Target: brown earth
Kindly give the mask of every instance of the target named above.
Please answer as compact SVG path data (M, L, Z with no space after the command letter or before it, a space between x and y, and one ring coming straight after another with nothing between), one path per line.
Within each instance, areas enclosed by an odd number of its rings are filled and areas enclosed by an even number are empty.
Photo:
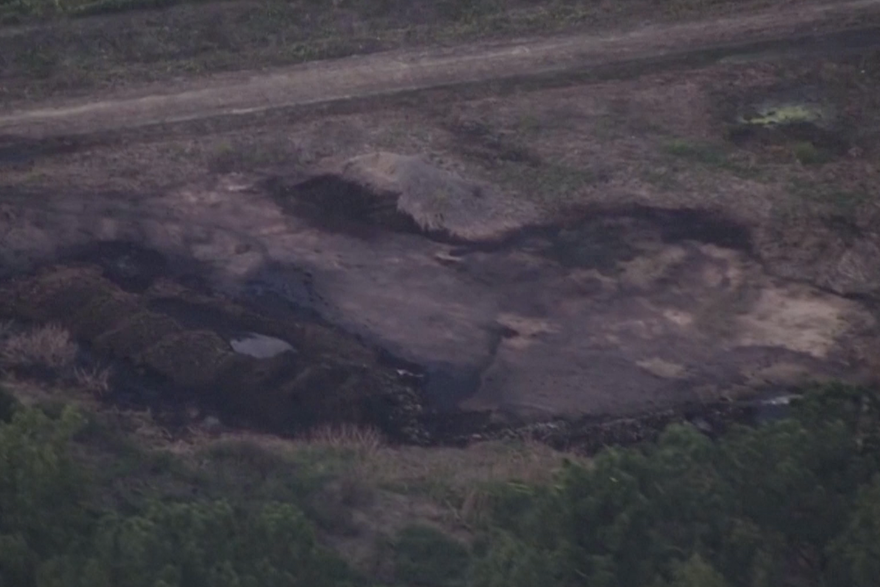
M5 313L20 318L61 321L82 339L163 374L181 387L220 388L233 405L249 406L251 383L276 400L290 385L270 382L277 360L245 359L235 354L218 321L186 325L200 311L247 307L250 330L315 350L306 363L364 377L306 387L368 398L398 372L425 373L424 390L434 405L518 420L567 415L627 414L793 387L814 379L871 380L877 327L873 310L880 289L877 221L880 62L869 42L780 56L781 43L765 54L750 46L743 60L732 50L705 61L692 42L776 38L811 27L837 29L843 16L873 14L876 4L862 2L641 31L617 37L541 41L516 47L465 49L413 56L401 67L387 55L311 65L250 80L234 75L179 93L61 105L0 116L9 137L0 157L10 161L0 197L0 239L5 276L53 261L56 268L6 284ZM823 104L835 110L834 140L776 128L744 138L737 112L770 98ZM125 254L91 269L71 269L74 261L57 256L95 241L134 243L158 254L162 269L129 269L140 290L125 293L117 282ZM331 112L275 107L520 74L521 79L501 88L438 88L407 98L359 102ZM627 59L686 48L672 69L659 68L591 79L591 66L626 69ZM150 306L154 289L181 282L167 297L188 302L174 311ZM40 138L69 132L91 132L67 145ZM576 66L588 71L549 78L527 75ZM317 315L334 326L309 326L319 342L302 333ZM228 379L227 361L250 365ZM239 117L192 121L244 108ZM802 164L798 152L825 158L818 164ZM148 130L141 124L188 119ZM197 360L215 367L191 373ZM270 408L283 421L289 411Z

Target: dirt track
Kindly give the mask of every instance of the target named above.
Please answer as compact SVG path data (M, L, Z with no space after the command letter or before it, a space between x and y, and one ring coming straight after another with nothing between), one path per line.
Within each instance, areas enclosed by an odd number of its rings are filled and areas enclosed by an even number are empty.
M787 39L833 33L863 26L880 13L880 3L874 0L819 4L794 11L777 10L746 16L660 27L646 27L633 32L596 37L581 36L465 46L435 51L387 53L332 61L316 62L271 73L237 73L164 88L150 87L85 102L61 104L32 109L20 109L0 116L0 135L25 135L34 137L95 132L227 115L246 114L284 107L310 105L454 85L589 69L593 67L649 59L656 63L713 49L720 51L719 56L773 50L773 40L783 46Z

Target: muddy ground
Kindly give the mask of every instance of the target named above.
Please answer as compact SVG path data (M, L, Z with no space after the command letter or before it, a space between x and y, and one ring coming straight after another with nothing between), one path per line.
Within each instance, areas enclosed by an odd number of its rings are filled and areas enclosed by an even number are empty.
M59 322L97 354L122 363L165 395L208 404L230 423L287 432L332 419L377 425L406 443L465 436L506 426L570 418L588 422L778 393L818 380L875 382L878 371L876 305L880 288L880 235L877 231L880 151L880 55L870 43L855 48L695 63L594 79L580 75L554 78L551 86L527 80L498 91L461 94L449 89L337 111L273 111L239 118L46 142L7 137L0 199L1 313L18 321ZM281 352L243 353L241 341L255 337Z

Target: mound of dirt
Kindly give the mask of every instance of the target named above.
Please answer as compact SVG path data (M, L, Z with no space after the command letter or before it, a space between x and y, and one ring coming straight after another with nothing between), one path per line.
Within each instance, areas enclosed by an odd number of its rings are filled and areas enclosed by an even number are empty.
M292 205L294 213L318 221L325 228L352 228L360 224L401 232L424 232L434 236L466 241L493 241L538 219L538 212L531 204L504 196L492 187L465 179L452 172L439 168L421 157L402 155L382 151L356 157L343 162L324 163L319 173L304 181L279 188L283 183L276 185L274 191Z
M162 378L169 394L192 394L231 420L287 434L320 423L344 422L377 426L392 438L413 443L426 440L419 420L422 402L418 390L404 383L392 369L380 365L376 353L344 334L319 324L302 324L278 316L264 317L222 299L202 296L179 285L160 282L143 293L127 292L103 275L103 269L93 265L48 267L34 275L22 277L0 286L0 314L41 323L58 323L102 356L110 357ZM288 342L292 350L263 359L235 351L226 333L248 330ZM168 306L168 297L200 310L202 321L183 323L160 309Z

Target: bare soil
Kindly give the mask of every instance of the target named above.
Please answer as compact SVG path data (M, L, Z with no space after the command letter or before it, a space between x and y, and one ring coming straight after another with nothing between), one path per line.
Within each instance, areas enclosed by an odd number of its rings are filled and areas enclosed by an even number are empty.
M875 380L880 254L877 195L880 190L880 56L872 36L842 32L876 14L875 2L809 6L597 37L580 36L412 53L379 54L246 77L242 74L192 82L163 93L144 88L3 114L0 198L4 314L19 319L62 322L82 340L164 376L178 388L216 389L235 409L251 403L249 375L230 380L225 361L245 362L268 399L264 409L282 421L305 373L317 374L306 396L326 394L314 413L397 388L421 408L450 412L464 422L544 420L562 416L620 416L789 389L817 379ZM246 330L312 350L301 366L275 372L276 359L237 358L230 342L231 315L249 315ZM740 114L768 102L817 104L835 114L829 126L750 128ZM106 240L141 249L142 263L127 253L94 251L76 260L63 253ZM806 29L819 29L824 43L783 42ZM437 238L438 226L458 239ZM303 333L323 333L316 344Z

